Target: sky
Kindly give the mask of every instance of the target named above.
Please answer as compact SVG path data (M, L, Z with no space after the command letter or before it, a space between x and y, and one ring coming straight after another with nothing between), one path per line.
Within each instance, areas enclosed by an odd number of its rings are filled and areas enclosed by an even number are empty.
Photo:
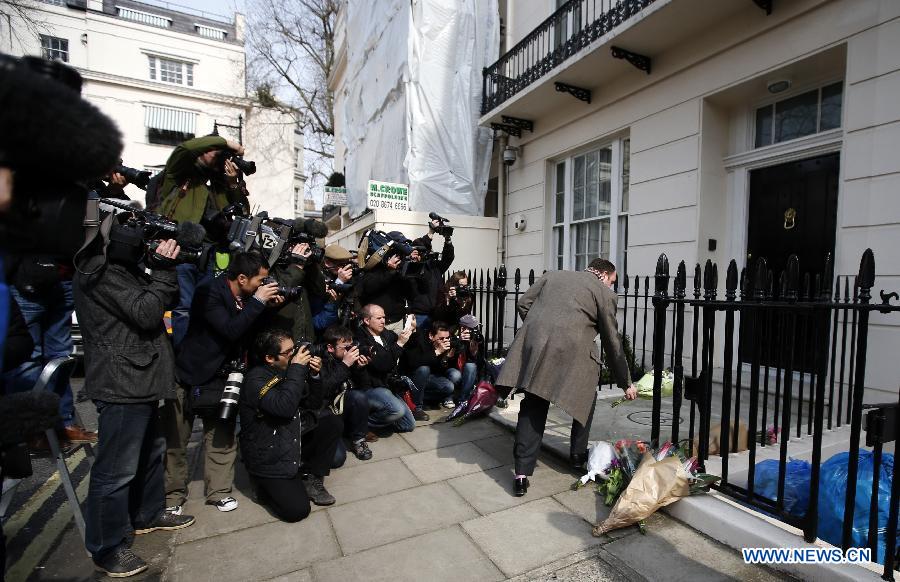
M232 17L234 12L238 11L246 14L246 8L247 0L168 0L173 8L177 10L177 5L181 5L187 7L222 15Z

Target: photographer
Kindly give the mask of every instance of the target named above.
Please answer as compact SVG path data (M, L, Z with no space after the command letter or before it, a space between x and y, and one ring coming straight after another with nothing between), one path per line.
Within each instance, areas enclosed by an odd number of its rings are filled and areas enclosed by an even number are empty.
M431 403L439 403L443 408L451 409L455 407L452 396L455 388L455 382L449 376L459 372L451 368L456 354L451 344L451 330L449 325L440 321L434 321L429 329L417 329L404 352L402 368L412 379L417 389L413 396L417 409L422 408L426 399Z
M321 408L322 394L312 394L308 380L309 372L317 373L322 362L320 358L313 358L306 347L297 347L288 334L281 330L269 330L258 335L253 349L260 362L247 373L241 393L240 402L241 432L240 437L241 455L248 472L253 478L259 494L279 518L288 522L300 521L308 516L311 509L300 467L302 433L314 432L314 440L322 445L317 448L309 463L314 467L329 467L340 436L340 423L324 421L306 427L301 420L300 411Z
M291 248L290 259L287 263L278 263L271 269L271 275L281 287L292 291L291 295L287 297L282 305L267 318L267 325L287 331L295 338L307 338L311 339L315 337L311 300L311 296L323 295L325 291L325 280L319 265L311 259L312 247L307 243L297 243Z
M368 405L368 427L377 429L391 428L399 432L409 432L415 429L415 420L429 420L424 411L417 408L415 412L410 411L402 397L391 390L393 383L405 392L406 384L398 378L394 379L399 359L414 330L412 324L399 335L385 328L385 311L379 306L370 304L362 308L363 325L357 336L361 353L367 354L367 362L364 379L355 388L365 393Z
M204 430L206 502L224 512L236 510L238 503L231 495L236 451L233 420L220 420L216 413L228 373L240 367L245 361L244 341L268 305L278 305L284 302L275 283L263 285L263 279L268 276L268 269L261 255L254 252L236 254L224 274L198 287L191 308L190 325L176 359L177 388L175 398L165 401L162 413L168 447L166 454L166 493L168 510L178 515L187 497L188 479L186 449L195 415L202 417Z
M366 272L359 285L359 300L362 305L375 304L380 306L385 310L386 328L399 334L403 329L403 323L406 313L406 300L410 291L409 283L400 273L402 258L398 252L390 252L372 269ZM399 231L393 231L386 234L389 238L399 245L408 245L410 241Z
M442 228L441 221L434 219L429 224L429 232L424 236L413 241L412 244L414 249L410 256L412 262L423 263L421 274L414 278L411 286L410 311L415 314L417 327L423 329L429 325L438 300L438 295L444 284L444 274L449 268L455 257L455 252L449 234L444 237L444 245L439 258L432 251L432 240L436 231ZM448 321L456 321L455 318Z
M243 155L244 147L218 136L205 136L185 141L175 148L169 157L160 177L155 178L159 185L155 193L151 190L148 194L146 207L180 223L188 221L203 225L207 230L210 242L218 242L223 232L225 220L222 210L236 204L246 208L246 193L237 165L229 158L234 155ZM209 268L202 273L196 265L188 264L178 265L179 302L172 312L173 339L177 350L188 330L188 320L193 294L198 285L213 278L213 261L210 261Z
M326 328L340 321L343 316L349 318L353 309L354 287L358 282L354 278L354 268L351 262L354 257L349 251L337 244L330 244L324 248L324 256L322 265L325 279L325 293L321 295L312 295L310 299L314 328L318 337Z
M149 274L144 265L129 261L131 248L119 253L118 225L114 223L104 255L93 255L81 264L74 278L74 301L83 332L85 355L85 390L95 404L99 415L99 444L91 472L86 507L86 546L99 570L116 577L130 576L147 569L147 564L131 552L128 541L132 533L139 535L157 530L172 530L190 526L194 517L167 513L164 504L163 459L165 443L158 426L158 400L171 393L174 378L172 349L162 320L164 311L175 299L177 292L174 264L180 249L174 240L163 241L148 258Z
M468 277L464 271L457 271L452 274L439 293L437 304L433 313L434 320L449 322L458 322L462 316L470 314L474 303L474 295L469 285Z
M455 339L459 353L455 369L450 371L450 377L457 385L460 392L456 403L468 401L480 373L484 370L485 360L483 345L484 339L479 329L479 321L473 316L469 314L460 317ZM458 381L454 372L459 374Z

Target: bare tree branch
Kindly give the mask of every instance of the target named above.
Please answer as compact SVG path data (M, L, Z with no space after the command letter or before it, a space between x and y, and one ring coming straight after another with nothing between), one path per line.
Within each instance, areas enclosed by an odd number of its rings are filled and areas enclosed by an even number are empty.
M38 3L37 0L0 0L0 17L5 21L7 25L12 24L15 20L16 25L22 24L24 27L18 29L14 26L10 27L10 35L16 38L17 41L21 43L24 39L19 35L24 31L30 36L35 36L42 32L46 32L47 28L44 22L39 18L39 12L35 9Z

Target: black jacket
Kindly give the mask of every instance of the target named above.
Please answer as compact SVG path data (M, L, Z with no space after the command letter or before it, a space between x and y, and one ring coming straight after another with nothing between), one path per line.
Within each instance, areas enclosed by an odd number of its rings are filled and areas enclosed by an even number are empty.
M424 366L430 367L433 374L441 375L449 369L457 358L446 355L440 356L435 355L434 348L426 330L415 331L407 343L401 359L401 368L405 374L410 375L419 367Z
M450 267L455 257L454 247L450 240L446 240L441 255L440 259L427 261L423 269L422 275L412 280L411 289L410 312L420 315L431 315L436 307L439 292L444 284L444 274ZM426 236L421 239L427 248L427 252L431 252L431 239Z
M363 376L359 381L354 383L354 387L364 389L379 387L388 387L387 376L397 368L398 362L403 350L397 343L398 338L397 334L387 329L383 330L380 336L384 345L378 343L366 328L360 328L357 338L361 348L372 346L373 356L367 366L362 368Z
M164 311L177 301L178 290L175 270L155 270L150 274L117 264L107 264L92 275L76 274L73 280L74 302L84 342L85 390L90 399L118 403L136 403L149 402L174 395L174 355L163 320ZM85 271L92 272L104 258L94 257L82 265Z
M265 309L265 304L252 297L243 300L243 309L238 309L224 273L208 283L204 283L197 288L191 305L188 331L180 347L176 363L176 373L179 381L190 386L200 386L213 379L226 360L239 356L242 350L242 343L251 335L253 326Z
M239 438L242 458L249 474L265 478L293 478L298 472L301 453L301 423L299 415L301 404L309 395L307 380L307 367L292 363L285 372L268 365L255 366L246 374L241 392L239 409L241 430Z
M281 305L277 310L273 310L265 317L266 327L283 329L291 334L293 338L312 340L316 337L311 308L311 300L313 296L322 297L325 293L325 279L318 264L312 263L304 267L298 265L274 266L270 273L282 287L300 287L297 296Z
M309 408L320 408L331 403L334 397L341 392L344 387L351 389L365 383L365 371L357 366L349 368L341 361L335 359L331 354L327 354L322 357L322 368L319 375L312 377L310 384L312 392L309 402Z
M362 307L368 304L379 305L384 309L387 323L392 323L404 318L407 312L406 305L406 300L409 294L409 283L400 275L399 270L391 270L383 264L380 264L371 271L365 273L358 285L358 298Z

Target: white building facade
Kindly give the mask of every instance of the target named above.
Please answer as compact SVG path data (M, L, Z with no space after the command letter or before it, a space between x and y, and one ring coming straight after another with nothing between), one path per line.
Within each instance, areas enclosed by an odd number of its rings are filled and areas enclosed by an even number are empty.
M200 12L194 14L127 0L36 1L31 13L39 25L36 31L15 20L0 23L0 50L16 55L34 55L60 60L77 69L84 79L82 94L116 122L124 137L123 164L156 172L163 167L173 147L182 141L217 131L223 137L242 142L246 149L245 158L257 162L257 173L246 178L252 206L289 219L303 211L304 187L302 135L296 133L294 117L260 107L247 95L245 74L244 17L237 13L233 20ZM143 200L143 193L132 186L127 191L132 198Z
M733 257L744 268L756 256L765 256L776 273L783 268L789 252L799 253L802 271L820 273L826 252L834 254L836 275L855 275L864 249L874 249L877 277L874 292L900 288L900 98L900 3L892 1L816 0L773 1L727 0L640 0L600 1L508 0L499 4L505 32L501 59L486 70L481 125L504 124L517 155L500 206L506 226L504 262L509 270L580 269L595 256L609 258L630 275L653 275L659 254L666 253L673 267L683 259L691 276L695 262L716 261L724 286L724 268ZM897 396L892 356L900 343L899 318L874 314L870 330L867 384Z

